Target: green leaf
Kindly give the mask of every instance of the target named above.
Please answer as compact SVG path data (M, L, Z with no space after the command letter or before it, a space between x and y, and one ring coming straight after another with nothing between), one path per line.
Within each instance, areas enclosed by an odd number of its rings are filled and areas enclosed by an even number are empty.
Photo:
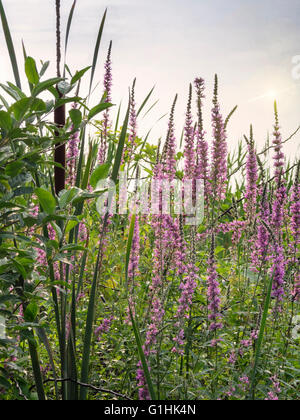
M34 190L44 211L48 214L54 214L56 207L56 201L52 194L47 190L42 188L38 188Z
M1 128L8 132L9 131L11 130L12 126L12 120L10 114L4 111L0 111L0 128Z
M91 66L89 66L79 71L75 71L77 72L75 74L71 80L71 85L73 85L82 78L85 73L90 69L91 69Z
M37 304L33 302L31 302L27 307L24 313L24 318L26 322L34 322L37 316L38 312L39 309Z
M25 98L26 96L19 88L12 83L11 82L7 82L7 83L10 88L11 89L16 92L16 93L19 97L19 99Z
M80 126L80 125L82 121L82 114L80 110L76 109L72 109L69 111L70 117L71 119L75 130L76 129Z
M100 103L91 109L88 115L88 120L90 120L95 116L101 112L102 112L107 109L113 106L113 104L109 103Z
M72 86L67 82L63 80L58 83L58 89L59 91L63 96L70 92L72 90Z
M64 79L60 78L56 77L57 78L52 78L47 80L43 82L38 83L33 90L32 95L34 97L38 95L42 92L52 87Z
M76 97L58 98L55 104L55 108L58 108L68 103L77 103L83 98L81 98L77 96ZM56 90L56 89L52 88L54 89L54 91L50 93L56 94L53 96L57 96L58 94Z
M32 103L30 109L31 111L38 112L46 112L47 106L46 108L46 103L42 100L38 98L35 98Z
M71 203L74 198L80 191L80 189L74 187L69 190L66 190L62 191L59 197L59 205L61 209L63 209L70 203Z
M99 165L93 172L90 178L90 183L93 188L95 188L100 180L107 178L109 172L110 166L110 164L108 163L104 163L106 164Z
M19 161L17 161L6 165L5 170L5 174L11 177L12 176L16 176L21 171L23 167L23 163Z
M42 64L42 67L40 71L40 77L42 77L44 75L48 68L50 64L50 61L46 61L46 62Z
M16 102L12 105L10 109L13 113L17 121L21 121L28 110L31 102L32 98L24 98Z
M12 302L10 301L15 302L19 300L19 298L17 296L13 295L0 295L0 304L2 304L8 302Z
M2 376L0 376L0 383L1 387L6 388L4 389L9 389L11 386L10 382L4 377Z
M70 220L69 222L68 220L65 230L65 234L67 234L79 224L79 222L74 220Z
M28 81L34 85L38 84L39 80L39 77L37 69L35 60L31 57L27 57L26 61L25 62L25 71Z
M18 92L14 89L9 86L3 85L5 84L0 83L1 88L9 95L15 100L17 101L21 99L23 99L22 98Z

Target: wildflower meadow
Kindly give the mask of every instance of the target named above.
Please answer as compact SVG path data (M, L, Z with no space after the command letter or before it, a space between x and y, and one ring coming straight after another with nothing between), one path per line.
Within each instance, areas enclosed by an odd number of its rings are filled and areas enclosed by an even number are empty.
M92 62L82 69L68 67L67 49L74 19L79 19L74 0L65 28L60 22L60 0L52 1L56 14L56 73L51 75L49 63L30 56L30 45L23 44L23 56L17 57L4 0L0 0L1 27L6 41L7 55L1 59L11 62L13 81L0 83L0 400L99 400L128 401L279 400L298 400L300 395L300 265L300 155L285 156L284 145L296 142L300 127L286 138L281 133L280 101L273 106L274 121L264 147L257 147L255 124L247 126L237 148L231 148L228 129L238 119L239 109L236 105L227 116L222 108L222 74L211 75L210 83L198 74L186 83L186 109L180 109L176 92L169 99L169 109L164 130L157 136L142 134L142 114L151 113L153 88L140 103L136 98L140 85L133 75L125 102L114 96L114 41L103 44L108 10L104 10L95 39ZM184 128L178 121L178 114L185 115ZM92 94L97 104L90 106Z

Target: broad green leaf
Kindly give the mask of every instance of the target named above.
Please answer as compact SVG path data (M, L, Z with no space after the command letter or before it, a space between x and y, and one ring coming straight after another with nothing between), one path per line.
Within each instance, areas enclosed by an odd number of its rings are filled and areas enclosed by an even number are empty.
M57 87L58 87L59 92L63 95L63 96L67 94L72 90L72 86L67 82L63 80L59 82Z
M9 389L11 386L10 382L4 377L2 376L0 376L0 384L2 388Z
M38 84L39 80L39 77L37 69L35 60L31 57L27 57L26 61L25 62L25 71L28 81L34 85Z
M113 106L113 104L107 103L100 103L91 109L88 115L88 120L90 120L98 114L109 108Z
M11 89L16 92L16 95L17 93L20 99L27 97L26 96L21 90L22 89L20 89L12 83L11 82L7 82L7 83L10 88Z
M5 174L9 176L14 176L18 175L18 174L22 169L24 165L22 162L18 161L17 161L6 165L5 170Z
M71 85L73 85L82 78L85 73L90 69L91 69L91 66L89 66L79 71L77 71L71 80Z
M11 130L12 126L12 120L10 114L4 111L0 111L0 128L1 128L8 132L9 131Z
M37 316L38 312L38 306L36 303L32 302L27 306L27 307L24 313L24 318L26 322L34 322Z
M68 220L65 230L65 234L67 234L79 224L79 221L71 220L69 222Z
M43 209L46 213L51 215L54 214L56 207L56 201L52 194L47 190L42 188L38 188L34 190L36 194Z
M70 103L77 103L83 98L81 98L77 96L75 97L61 98L57 98L57 100L55 104L55 108L58 108L65 104ZM53 96L57 97L58 93L57 93L56 89L52 88L54 89L54 91L50 93L56 94Z
M17 91L11 87L0 83L1 88L9 95L15 100L17 101L21 99L25 96L24 95L22 96L20 95L18 91Z
M32 101L32 98L24 98L14 103L10 108L14 115L17 121L21 121L25 115L28 110L30 106L30 102Z
M106 163L105 164L99 165L93 172L90 178L90 183L93 188L95 188L100 180L107 178L109 172L110 166L110 164Z
M72 109L69 111L70 117L71 119L75 130L76 129L80 126L80 125L82 121L82 114L80 110L76 109Z
M49 89L64 79L56 77L55 77L42 82L38 83L33 90L32 95L34 97L38 95L44 91Z
M74 198L80 191L78 188L74 187L69 190L66 190L62 191L59 197L59 205L61 209L63 209L70 203L71 203Z

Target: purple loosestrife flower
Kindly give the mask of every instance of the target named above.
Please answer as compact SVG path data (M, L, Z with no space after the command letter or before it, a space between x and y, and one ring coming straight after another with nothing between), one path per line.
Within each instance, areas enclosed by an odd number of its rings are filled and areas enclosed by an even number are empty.
M278 380L277 376L273 376L275 377L271 377L270 380L272 384L272 392L271 390L268 394L268 397L264 400L279 400L279 396L281 393L280 383Z
M195 171L196 179L203 179L204 183L204 187L205 197L207 200L208 194L208 143L205 139L205 132L203 126L203 112L202 114L203 101L202 101L205 97L204 92L205 88L204 79L200 78L195 78L194 84L196 89L197 101L197 111L198 119L196 135L196 169Z
M128 277L131 282L134 283L134 280L139 273L139 266L140 250L140 246L139 225L139 217L140 216L136 215L134 230L133 234L132 245L129 263L128 272Z
M146 335L146 338L144 346L144 351L146 356L149 356L151 352L152 352L155 353L154 349L151 351L151 347L156 343L158 332L159 334L159 329L162 323L165 312L163 308L161 299L159 297L155 297L153 300L152 304L151 323L148 327Z
M220 107L218 101L218 79L216 74L215 79L215 85L212 114L213 138L212 163L211 164L210 179L212 184L211 187L211 191L213 195L213 200L223 200L225 197L227 177L227 138L223 118L220 112Z
M71 186L74 186L76 181L76 165L79 152L79 144L80 140L79 135L79 131L76 131L71 137L68 143L67 152L68 167L68 171L67 184ZM73 109L76 109L77 105L73 103ZM71 130L75 129L72 125Z
M135 93L135 89L136 79L135 79L132 86L130 98L130 107L129 128L129 134L127 146L127 150L126 150L125 154L129 162L130 162L136 143L137 135L137 117L136 110Z
M168 132L166 144L166 155L165 170L169 177L170 182L171 181L175 179L176 169L176 162L175 158L176 150L176 141L174 125L174 116L175 108L177 100L177 96L176 94L174 101L171 111L170 116L168 127Z
M177 310L176 317L178 320L176 326L180 328L179 330L179 334L173 339L179 348L175 346L171 351L175 353L183 354L182 346L184 345L184 332L183 327L185 319L189 319L189 314L193 301L194 294L197 287L197 283L198 275L197 276L198 269L193 262L185 267L188 274L183 279L180 285L181 295L179 299L179 305Z
M231 232L232 234L231 239L234 244L237 244L240 240L243 233L246 229L247 227L247 223L246 221L234 220L235 221L220 224L216 227L214 227L214 234L222 232L223 234ZM211 234L211 229L209 229L201 234L197 234L197 239L200 240L207 239Z
M261 193L262 197L260 215L257 236L257 240L255 245L257 257L256 261L252 260L253 266L257 266L260 264L264 265L268 258L268 251L270 240L270 235L265 225L270 223L270 208L267 197L268 192L267 191L267 183L266 186L261 189Z
M291 200L292 201L291 208L291 229L294 239L295 247L296 249L300 242L300 163L299 163L297 168L297 172L295 181L293 186Z
M239 381L242 383L238 385L240 389L244 392L246 392L250 384L250 382L248 376L243 376L239 378Z
M143 369L142 368L142 364L140 361L137 365L138 369L137 370L136 379L138 383L139 391L139 400L150 400L150 396L146 382L146 381Z
M275 115L274 136L273 141L273 145L275 152L274 158L275 174L275 180L277 184L280 184L280 182L282 174L284 167L285 156L282 150L283 149L282 138L280 131L279 120L278 115L278 111L276 102L275 101L274 107Z
M208 280L207 278L208 289L207 293L208 299L208 306L209 312L208 319L211 321L210 328L211 331L215 331L222 328L223 326L221 322L222 315L220 313L220 306L221 300L220 295L221 297L220 286L218 280L218 275L216 267L215 254L215 246L214 235L212 235L212 240L211 251L210 256L208 260Z
M176 343L172 349L173 353L183 354L184 336L184 328L185 320L189 318L189 314L192 304L194 295L197 285L198 274L198 269L195 265L194 257L190 264L186 262L188 258L187 251L187 246L184 238L183 227L183 219L181 216L180 221L180 227L176 222L176 234L175 241L176 247L174 264L176 268L176 274L182 279L179 287L181 295L178 301L179 305L175 316L177 320L174 326L178 328L178 335L172 340ZM194 248L193 253L194 255Z
M254 145L253 134L253 130L251 125L250 132L250 140L248 146L248 154L246 166L247 174L247 180L245 198L246 199L245 206L245 211L249 220L252 221L255 215L257 194L257 189L258 189L257 185L258 175L257 158L255 149Z
M184 130L185 138L185 147L184 151L185 161L185 167L184 174L185 178L190 180L194 179L195 173L195 158L194 141L194 137L195 133L194 132L192 112L191 107L192 109L192 84L190 84L188 102L187 106L186 119Z
M107 147L108 133L111 125L110 120L110 112L107 108L104 113L103 124L103 130L101 136L101 140L99 152L99 163L101 164L105 163L107 151ZM105 70L104 81L104 91L106 94L105 102L109 104L112 100L111 92L112 84L112 67L111 58L112 42L110 42L106 61L104 66Z
M98 339L98 341L100 341L102 334L105 333L109 332L111 325L111 324L114 319L114 317L112 316L109 318L104 318L101 323L99 327L95 330L95 335Z
M81 222L79 225L79 241L84 242L86 242L88 238L88 231L86 226L85 223Z
M228 363L234 366L237 360L237 356L235 351L233 350L232 350L229 356L228 362L230 362Z
M285 263L284 252L282 245L277 244L274 246L273 265L271 270L273 277L273 282L272 295L277 301L277 310L278 308L278 303L283 302L284 290Z
M278 186L277 184L277 189L275 193L275 199L273 204L272 215L272 223L278 237L282 237L282 231L285 213L286 191L285 183L283 179L281 182L280 180Z
M275 171L275 178L276 186L275 197L272 210L272 226L274 230L276 243L273 249L273 260L272 273L274 277L272 296L276 298L277 301L275 310L280 309L278 305L283 300L284 292L285 263L282 235L284 223L286 196L287 196L286 191L285 181L283 177L284 163L284 155L282 151L282 139L280 134L277 106L275 102L275 115L274 138L273 143L275 151L274 161Z

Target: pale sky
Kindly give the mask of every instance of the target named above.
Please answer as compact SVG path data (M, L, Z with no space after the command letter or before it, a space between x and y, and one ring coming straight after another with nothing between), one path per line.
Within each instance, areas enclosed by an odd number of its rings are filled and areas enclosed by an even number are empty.
M158 98L159 103L148 117L139 121L139 135L144 135L160 116L168 112L176 92L180 95L176 115L178 139L182 130L189 83L196 77L204 77L207 86L205 112L207 131L210 140L209 126L214 73L219 74L221 106L225 117L236 104L240 107L232 119L229 130L229 143L233 148L244 133L248 133L250 122L253 126L258 148L263 147L268 131L272 133L274 96L277 99L283 136L287 138L300 124L300 80L292 77L292 58L300 54L300 0L112 0L78 0L71 33L67 63L74 72L91 64L94 46L98 29L105 7L109 8L95 82L101 82L93 97L93 102L99 100L102 93L103 63L109 42L113 40L113 102L117 104L122 100L126 103L128 87L137 76L137 98L140 103L155 83L156 87L151 104ZM21 38L25 42L27 53L37 60L51 60L53 67L48 76L53 77L55 69L55 0L3 0L16 48L20 67L22 67ZM0 82L8 80L14 81L1 28L0 33ZM300 132L285 150L294 159L300 151ZM155 143L159 135L165 136L167 120L163 119L156 125L151 141ZM62 24L64 29L72 0L62 0Z

